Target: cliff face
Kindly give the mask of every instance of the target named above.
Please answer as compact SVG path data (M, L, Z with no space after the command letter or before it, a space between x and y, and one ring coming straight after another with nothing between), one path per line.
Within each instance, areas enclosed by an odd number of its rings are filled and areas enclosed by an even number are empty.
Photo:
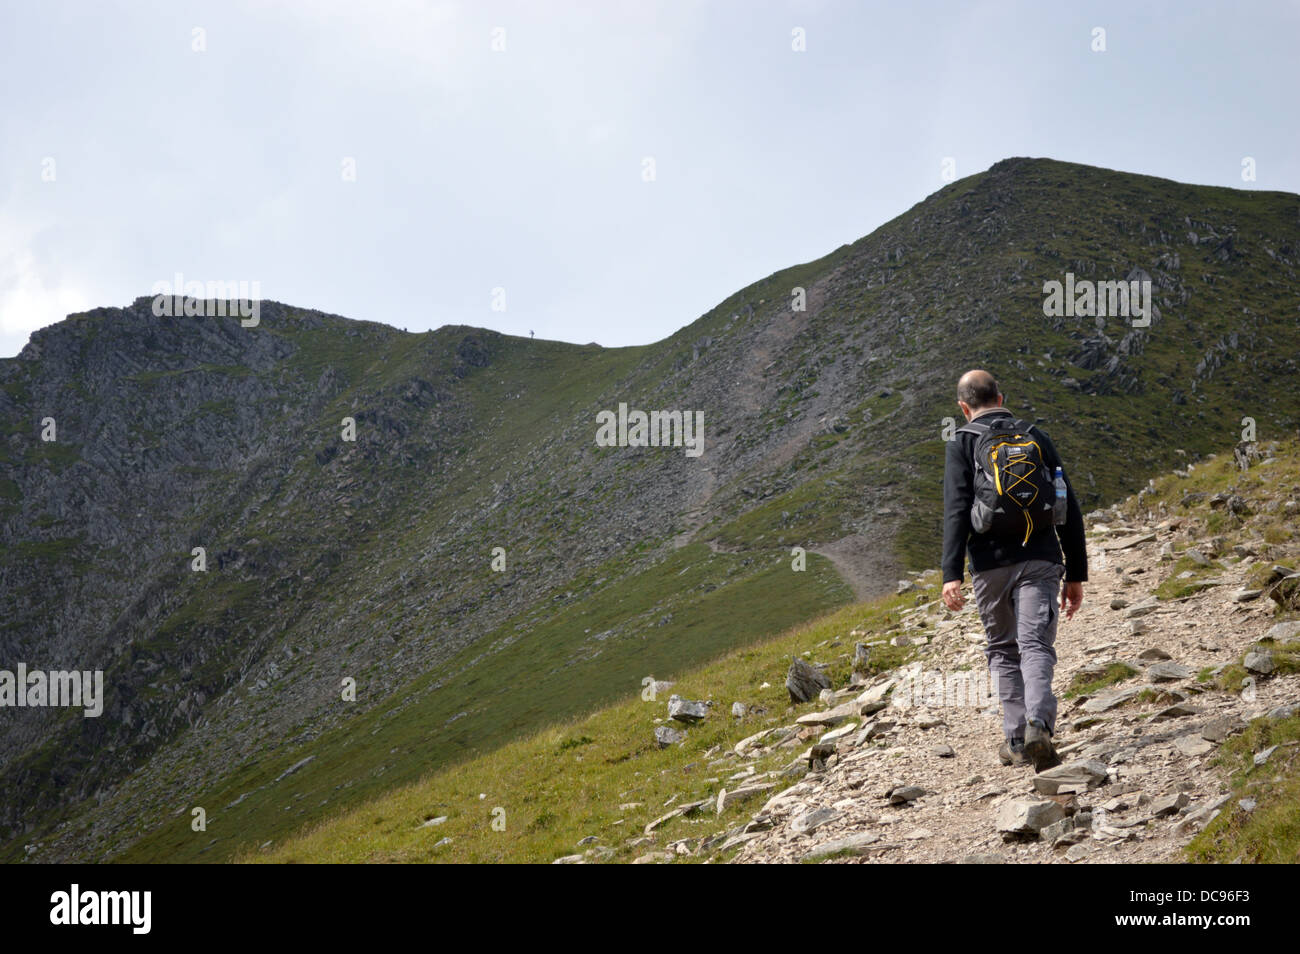
M212 812L252 790L206 858L226 855L243 837L278 831L547 721L631 691L646 671L666 672L762 634L736 608L763 606L762 626L782 627L849 598L890 590L898 571L937 560L943 417L957 413L950 394L959 371L981 364L996 372L1012 409L1043 422L1067 457L1086 506L1135 490L1179 448L1204 453L1234 441L1248 416L1264 436L1295 429L1300 202L1292 195L1197 187L1062 163L1013 159L949 186L859 242L751 285L665 341L620 350L525 340L455 325L422 335L263 301L256 328L232 318L156 318L147 299L74 316L36 334L18 358L0 361L0 666L105 671L105 714L94 719L56 709L6 709L0 739L0 838L10 856L102 858L154 837L156 857L194 857L207 848L169 835L178 809L205 801ZM1150 279L1151 323L1044 315L1044 281ZM704 413L704 449L598 446L597 414L628 408ZM314 796L288 812L272 794L281 771L311 756L295 774ZM810 551L807 574L786 573L794 545ZM383 748L369 737L405 725L400 745ZM195 547L205 549L206 572L192 570Z

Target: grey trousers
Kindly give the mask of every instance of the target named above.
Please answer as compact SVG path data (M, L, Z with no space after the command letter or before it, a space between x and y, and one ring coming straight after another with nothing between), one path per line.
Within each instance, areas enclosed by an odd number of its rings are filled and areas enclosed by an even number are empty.
M1002 703L1004 732L1007 739L1024 737L1027 717L1039 719L1054 733L1058 703L1050 688L1057 658L1054 646L1059 614L1058 606L1061 582L1065 572L1064 565L1042 560L1030 560L973 574L974 595L987 636L986 655L991 675Z

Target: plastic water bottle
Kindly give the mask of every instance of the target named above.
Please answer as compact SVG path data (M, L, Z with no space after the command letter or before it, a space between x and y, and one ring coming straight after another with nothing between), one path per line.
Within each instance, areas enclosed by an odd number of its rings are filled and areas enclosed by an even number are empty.
M1053 511L1055 525L1065 525L1067 514L1067 491L1062 468L1058 466L1055 470L1054 484L1055 488L1055 501Z

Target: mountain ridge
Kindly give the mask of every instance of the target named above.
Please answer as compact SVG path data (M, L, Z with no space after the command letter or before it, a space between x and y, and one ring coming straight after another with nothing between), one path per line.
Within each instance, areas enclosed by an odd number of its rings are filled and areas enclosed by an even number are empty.
M1300 416L1284 381L1297 369L1297 196L1192 186L1044 160L1008 160L944 188L860 240L751 284L660 343L617 349L540 341L454 325L416 334L265 301L257 329L230 319L155 319L143 297L125 309L96 309L37 332L17 358L0 360L0 582L5 592L2 658L102 665L111 673L108 721L80 727L46 712L8 713L0 775L21 793L0 816L0 852L41 841L33 857L111 857L165 829L175 857L199 859L200 848L169 812L226 788L264 785L325 735L385 711L411 721L405 750L393 761L345 744L296 772L329 800L418 771L622 691L610 674L686 665L755 635L728 620L750 590L774 602L772 625L793 624L854 595L821 552L864 570L855 587L887 591L901 572L934 560L936 455L955 377L969 363L994 366L1013 409L1040 416L1065 454L1123 437L1132 459L1089 458L1074 482L1087 506L1132 490L1170 459L1167 430L1192 428L1187 449L1206 453L1225 436L1191 427L1251 415L1265 433L1289 432ZM1137 269L1151 277L1158 311L1149 329L1092 328L1042 317L1042 283L1064 273L1120 279ZM677 450L595 447L595 413L622 401L638 407L702 409L708 450L696 463ZM502 680L533 678L504 651L543 632L557 659L537 705L510 699ZM267 803L237 824L257 833L311 820ZM457 680L490 664L496 713ZM773 575L795 545L809 549L809 576ZM338 699L338 682L349 674L369 689L360 708ZM592 679L568 699L556 674L577 664ZM688 600L663 576L667 567L702 579ZM208 575L188 571L193 546L208 548ZM492 573L491 548L501 545L514 572ZM641 609L623 617L597 609L623 598ZM38 440L43 417L56 418L59 441ZM245 754L238 768L213 757L222 748ZM790 311L793 288L804 288L807 311ZM234 833L221 836L215 858L236 850ZM357 441L342 439L343 417L356 421ZM584 614L602 628L572 626Z

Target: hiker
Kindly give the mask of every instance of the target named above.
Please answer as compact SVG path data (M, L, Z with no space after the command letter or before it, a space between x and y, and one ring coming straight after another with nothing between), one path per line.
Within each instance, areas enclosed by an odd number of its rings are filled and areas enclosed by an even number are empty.
M1056 658L1057 594L1068 621L1079 608L1087 575L1086 545L1082 513L1059 455L1047 434L1003 408L1004 398L991 374L978 368L961 376L957 388L958 404L968 423L959 429L946 450L944 489L943 601L950 610L959 611L965 603L962 587L965 558L969 551L975 601L987 635L985 654L1002 703L1004 742L998 752L1004 765L1022 765L1031 760L1037 772L1061 764L1052 741L1058 706L1051 685Z

